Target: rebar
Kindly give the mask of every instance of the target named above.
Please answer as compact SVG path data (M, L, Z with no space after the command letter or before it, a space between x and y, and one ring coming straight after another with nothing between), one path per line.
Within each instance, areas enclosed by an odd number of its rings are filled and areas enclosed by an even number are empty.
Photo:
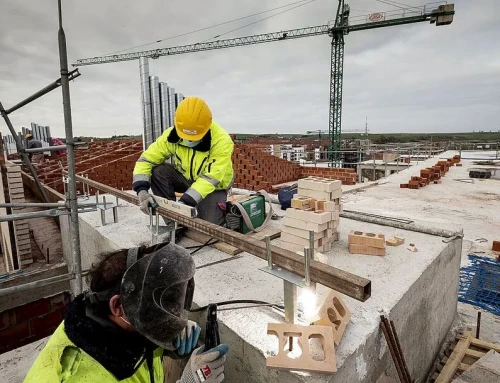
M387 328L385 323L381 320L380 326L384 335L395 366L399 379L401 383L406 383L405 375L403 372L401 367L398 362L397 352L395 348L395 345L393 344L389 335L389 332Z
M402 364L402 368L406 377L408 383L411 383L411 378L407 364L405 360L401 345L396 330L394 323L391 319L390 324L394 340L397 347L400 358Z

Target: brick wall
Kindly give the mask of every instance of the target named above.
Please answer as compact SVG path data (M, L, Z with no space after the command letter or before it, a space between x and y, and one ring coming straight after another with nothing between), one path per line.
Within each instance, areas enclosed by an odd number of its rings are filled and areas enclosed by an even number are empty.
M0 354L9 351L51 335L60 323L62 322L64 313L69 303L69 293L65 292L48 298L44 298L21 306L0 312Z
M142 141L138 140L116 140L118 141L96 142L90 143L88 149L75 151L76 172L80 174L88 174L93 180L104 183L118 189L130 190L132 187L132 176L133 168L142 151ZM52 156L47 159L44 165L37 170L40 181L62 194L64 190L61 166L67 170L67 161L65 156ZM78 191L83 192L83 188L81 184L77 184Z
M243 144L236 144L233 156L233 168L235 172L235 182L234 187L250 190L262 190L271 191L271 186L282 183L291 181L310 176L314 176L332 179L341 180L344 185L352 185L356 183L357 179L357 175L354 169L334 168L304 167L260 151L251 146Z
M353 169L314 168L307 168L258 150L253 146L242 144L237 144L232 158L235 175L234 187L250 190L262 190L271 191L271 186L282 183L296 180L311 175L327 178L340 180L345 184L355 184L356 176ZM80 174L86 174L92 179L118 189L128 190L132 189L132 174L135 163L142 152L142 142L137 140L122 141L96 142L90 144L89 149L75 151L76 172ZM45 165L39 171L39 177L43 183L61 193L63 192L62 175L59 160L66 169L66 157L54 157L47 160ZM81 193L84 189L78 183L78 189Z

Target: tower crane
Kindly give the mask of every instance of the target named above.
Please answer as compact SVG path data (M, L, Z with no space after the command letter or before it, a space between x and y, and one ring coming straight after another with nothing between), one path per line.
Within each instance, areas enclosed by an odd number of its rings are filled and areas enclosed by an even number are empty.
M363 19L350 23L350 6L343 0L339 0L336 14L333 24L329 24L242 37L197 43L193 44L135 52L102 56L77 60L73 65L74 67L134 60L144 57L156 59L160 57L259 44L284 41L322 35L327 35L331 37L331 63L328 138L330 158L334 166L340 166L342 98L344 49L344 36L352 32L428 21L437 26L452 24L454 12L454 4L448 4L444 1L437 8L430 10L428 6L412 7L408 9L403 9L396 15L390 12L374 13ZM432 3L434 8L438 3Z

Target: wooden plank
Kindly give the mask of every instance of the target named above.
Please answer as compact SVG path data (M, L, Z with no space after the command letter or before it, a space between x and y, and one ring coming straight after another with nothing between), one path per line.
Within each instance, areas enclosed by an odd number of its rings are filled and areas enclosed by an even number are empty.
M280 237L281 233L279 229L271 227L267 227L258 233L247 234L248 237L256 240L260 241L264 240L266 236L270 236L271 240ZM211 246L217 249L230 255L235 255L239 254L243 251L236 247L223 242L218 242ZM211 237L207 235L192 229L189 229L185 234L186 237L191 239L202 244L207 242Z
M457 369L459 371L463 372L467 370L470 366L470 365L464 363L460 363ZM447 356L442 358L441 362L443 365L438 365L438 370L441 371L443 367L446 363L448 360Z
M488 350L495 350L495 351L500 353L500 344L497 344L481 340L476 338L472 338L471 343L473 346L481 348Z
M478 359L487 354L484 352L475 351L470 349L467 349L465 355L473 358Z
M463 359L472 339L472 332L469 328L465 333L463 337L459 340L453 351L451 355L447 361L443 369L437 378L435 383L449 383L453 378L459 366Z
M371 295L371 281L367 279L338 268L312 260L309 268L311 280L362 302L366 301ZM240 233L197 218L189 218L159 206L158 211L160 215L176 221L185 227L191 228L239 248L262 259L267 260L267 252L265 243L253 240ZM274 264L301 277L305 277L305 258L293 252L271 245L271 253ZM135 205L140 204L137 197L125 191L121 191L104 184L76 175L75 180L85 183L94 188L117 197Z

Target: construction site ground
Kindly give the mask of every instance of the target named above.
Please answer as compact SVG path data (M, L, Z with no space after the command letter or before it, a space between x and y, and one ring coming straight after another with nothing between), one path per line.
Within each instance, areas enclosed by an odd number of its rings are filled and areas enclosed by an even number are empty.
M500 226L500 181L495 179L481 180L477 179L472 183L459 182L453 179L468 179L468 167L473 167L472 160L462 159L463 167L452 167L439 184L431 184L418 190L400 189L399 185L408 181L411 176L419 175L420 169L434 165L439 160L436 156L375 183L367 185L361 184L345 187L344 204L345 209L387 216L410 219L421 225L455 231L464 229L462 257L462 266L468 264L467 255L473 252L487 256L491 256L491 243L493 239L499 240ZM0 382L20 382L47 340L33 343L0 356ZM229 265L234 262L242 263L241 267L256 269L266 263L254 257L248 257L244 252L239 259L208 267L202 267L216 261L221 261L231 258L226 254L212 248L202 250L197 254L198 273L210 278L212 270L218 270L216 278L227 274ZM416 233L412 236L420 252L410 253L404 246L396 250L401 272L411 274L416 272L413 260L418 257L423 258L434 247L446 247L441 238L425 236ZM266 291L259 295L254 292L231 290L231 280L226 280L224 288L212 291L215 296L206 297L207 291L198 292L198 301L250 298L255 299L279 299L272 291ZM481 338L491 342L500 343L500 318L483 310L481 328ZM450 340L454 338L456 330L468 326L475 328L477 308L459 302L457 318L449 335ZM375 226L345 219L341 224L341 240L337 249L342 245L346 247L346 236L349 230L371 228ZM221 313L221 318L239 324L240 328L245 328L245 319L251 312L240 310ZM462 152L462 158L494 158L495 152ZM278 280L262 272L260 278L268 286L274 286L277 291L282 289ZM148 235L147 224L147 217L141 216L137 207L129 206L131 216L144 222L144 235ZM366 305L376 305L373 297L364 304L347 299L348 305L352 302L361 309ZM99 213L87 213L86 220L95 221L97 226L100 219ZM349 256L343 251L334 262L349 262ZM249 334L258 343L268 335L260 334ZM349 347L340 345L336 360L343 359L342 351ZM389 235L395 234L398 230L385 227L381 229ZM383 278L383 269L374 270L373 276ZM119 227L125 227L128 218L121 216ZM197 244L188 239L183 239L182 243L187 246ZM457 152L447 152L437 157L448 158ZM279 205L273 206L279 215L284 215L284 211L279 210ZM113 223L102 229L112 233ZM122 234L122 244L127 245L128 238ZM260 372L267 367L263 365L254 367ZM485 238L489 242L478 242L479 238ZM352 272L357 273L356 266L352 265ZM397 281L390 281L392 286L397 286ZM281 225L279 220L272 225ZM332 257L336 258L335 247ZM271 340L265 339L267 343L272 344ZM272 243L279 244L279 239Z

